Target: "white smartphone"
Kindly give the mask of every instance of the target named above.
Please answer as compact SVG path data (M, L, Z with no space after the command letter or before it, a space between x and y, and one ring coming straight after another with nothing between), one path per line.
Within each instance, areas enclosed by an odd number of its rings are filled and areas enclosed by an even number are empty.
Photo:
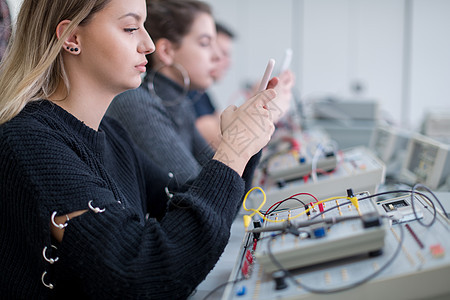
M269 59L266 69L261 81L260 85L258 89L258 92L262 91L266 89L275 64L275 60L271 58L272 59Z
M292 58L292 50L291 48L287 48L285 52L285 54L282 65L281 64L280 73L281 73L288 69L290 66Z

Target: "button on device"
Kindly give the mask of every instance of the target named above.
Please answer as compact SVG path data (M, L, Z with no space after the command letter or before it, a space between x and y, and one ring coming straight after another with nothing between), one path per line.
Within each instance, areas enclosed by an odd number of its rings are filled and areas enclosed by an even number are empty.
M237 296L244 296L246 293L246 287L244 286L242 286L236 293Z
M437 244L430 246L430 251L433 258L441 258L445 256L445 251L441 244Z
M272 276L275 281L275 289L278 290L286 289L287 285L285 281L285 275L284 271L277 271L273 273Z

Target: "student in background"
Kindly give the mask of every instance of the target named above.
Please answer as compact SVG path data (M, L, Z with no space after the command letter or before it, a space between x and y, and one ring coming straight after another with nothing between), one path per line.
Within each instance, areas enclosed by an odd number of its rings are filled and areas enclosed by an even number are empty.
M208 91L202 90L200 91L192 91L188 94L193 103L196 115L196 127L201 134L214 150L221 140L220 123L220 112L217 111ZM220 81L225 75L232 63L232 51L235 35L232 31L222 24L216 22L216 26L217 34L216 43L218 50L216 65L213 72L214 82ZM278 94L276 104L272 108L274 122L278 122L290 108L290 104L292 97L292 89L295 83L295 75L288 69L278 75L279 81L276 88ZM260 83L258 81L246 97L248 98L252 97Z
M146 69L147 55L156 49L144 26L147 5L144 0L24 0L17 19L16 34L1 65L0 78L0 239L0 299L53 299L62 298L83 299L185 299L206 276L218 260L228 241L231 224L243 199L245 182L254 167L249 161L267 143L274 129L272 120L266 107L277 94L271 89L261 92L239 108L231 107L222 114L223 139L214 157L207 162L189 187L168 197L164 191L169 179L166 173L159 170L134 144L120 124L104 115L113 98L124 90L137 88ZM262 127L254 123L248 114L261 116ZM232 133L232 128L241 132L238 144ZM249 125L252 131L242 131ZM243 147L241 141L251 141Z
M149 56L149 69L141 85L138 89L128 91L117 96L107 111L107 115L117 119L129 132L136 143L149 157L165 171L173 173L175 182L184 183L197 176L204 164L214 155L214 151L208 144L198 131L195 125L195 115L192 107L192 103L186 94L192 90L206 90L214 83L214 70L218 55L215 41L216 33L215 25L210 6L204 2L193 0L148 0L148 14L145 24L146 28L155 41L156 48L155 53ZM275 77L272 87L278 82ZM247 181L248 188L252 181Z
M196 116L195 124L200 133L214 150L216 148L220 140L220 113L216 109L214 104L210 97L208 92L203 90L204 91L192 91L188 94L193 103ZM235 36L233 32L221 23L216 22L216 31L217 33L216 42L218 53L215 67L213 71L213 76L214 82L220 81L224 77L230 66L232 61L232 47Z
M206 90L214 81L213 73L218 54L215 45L216 34L215 25L210 6L203 2L195 0L147 0L148 15L144 25L155 41L156 51L148 57L150 67L141 85L138 89L127 91L117 96L107 111L107 115L117 119L129 132L136 143L149 157L165 171L173 173L175 181L181 184L187 182L198 175L202 167L214 154L213 150L199 133L195 126L195 116L191 102L187 95L189 90Z
M212 72L217 55L214 43L216 33L210 7L205 3L194 0L147 0L148 15L145 23L145 27L154 40L156 48L155 53L149 56L149 68L141 86L137 89L128 91L117 96L106 113L116 119L127 129L138 146L157 164L166 172L171 172L174 176L174 181L182 184L197 176L205 163L214 155L214 151L207 144L195 127L195 119L192 106L187 96L188 91L192 89L205 89L213 83Z

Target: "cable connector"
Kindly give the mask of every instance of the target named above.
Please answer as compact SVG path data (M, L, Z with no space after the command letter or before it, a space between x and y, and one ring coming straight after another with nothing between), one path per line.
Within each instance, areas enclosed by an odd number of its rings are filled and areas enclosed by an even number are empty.
M356 211L360 212L359 207L358 199L354 194L352 189L350 188L351 189L347 189L347 195L353 205L358 210Z
M256 228L260 228L261 226L261 221L259 217L255 214L252 219L253 219L253 227ZM253 233L254 238L258 240L259 240L260 236L260 233Z
M245 230L248 231L248 228L252 219L249 215L245 215L243 216L244 226Z

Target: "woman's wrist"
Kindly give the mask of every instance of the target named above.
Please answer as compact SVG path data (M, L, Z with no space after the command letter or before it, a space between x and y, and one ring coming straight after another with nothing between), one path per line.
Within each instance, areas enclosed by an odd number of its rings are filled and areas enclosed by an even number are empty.
M236 151L239 150L228 143L222 140L218 147L216 152L213 158L214 159L223 163L235 171L241 176L242 176L244 170L249 160L253 155L244 150Z

